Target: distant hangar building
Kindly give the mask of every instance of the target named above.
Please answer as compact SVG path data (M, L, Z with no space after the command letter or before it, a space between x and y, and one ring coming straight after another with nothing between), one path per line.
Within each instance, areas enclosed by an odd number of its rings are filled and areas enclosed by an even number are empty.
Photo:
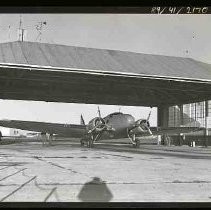
M21 130L13 128L7 128L0 126L0 130L3 136L8 137L6 136L13 137L18 137L26 135L26 131Z
M158 126L194 126L211 127L211 87L211 64L205 63L189 58L147 54L105 49L99 49L32 42L16 42L0 43L0 99L7 99L29 100L44 101L97 104L113 104L133 106L149 106L158 108Z

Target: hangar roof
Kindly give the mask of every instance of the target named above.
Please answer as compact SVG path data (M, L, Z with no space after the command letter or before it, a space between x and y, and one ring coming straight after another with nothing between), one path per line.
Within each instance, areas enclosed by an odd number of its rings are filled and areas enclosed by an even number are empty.
M211 99L211 65L188 58L146 54L122 51L69 46L53 44L30 42L18 42L0 43L0 98L5 99L36 100L81 103L111 104L153 106L170 105L193 102Z
M107 72L130 73L135 74L159 76L196 79L207 79L211 80L211 65L200 62L190 58L146 54L123 51L103 49L88 48L82 47L70 46L32 42L23 42L17 41L15 42L4 43L0 44L0 63L24 64L29 65L48 66L61 68L71 68L93 70L97 70Z

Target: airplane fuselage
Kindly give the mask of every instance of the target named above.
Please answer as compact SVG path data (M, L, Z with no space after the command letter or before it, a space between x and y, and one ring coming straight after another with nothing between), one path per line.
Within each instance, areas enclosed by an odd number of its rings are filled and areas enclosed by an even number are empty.
M105 120L106 124L114 128L114 131L106 131L102 133L101 139L112 139L123 138L127 138L128 136L128 128L130 128L135 122L135 118L132 116L128 114L125 114L118 112L114 113L113 113L103 118Z

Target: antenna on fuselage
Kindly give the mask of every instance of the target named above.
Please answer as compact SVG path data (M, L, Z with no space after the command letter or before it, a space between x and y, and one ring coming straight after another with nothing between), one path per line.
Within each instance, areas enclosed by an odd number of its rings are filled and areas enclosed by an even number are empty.
M101 114L99 106L98 107L98 115L101 119Z
M22 25L23 23L22 19L22 15L20 15L19 23L18 34L18 41L22 41L23 42L26 35L26 32L25 34L26 30L27 29L24 29Z

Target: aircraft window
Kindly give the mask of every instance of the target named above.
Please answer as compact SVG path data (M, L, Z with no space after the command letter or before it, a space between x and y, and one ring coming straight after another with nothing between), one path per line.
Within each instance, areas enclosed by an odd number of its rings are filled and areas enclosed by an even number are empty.
M115 115L119 115L124 114L120 112L116 112L111 114L110 113L110 117L114 116Z

